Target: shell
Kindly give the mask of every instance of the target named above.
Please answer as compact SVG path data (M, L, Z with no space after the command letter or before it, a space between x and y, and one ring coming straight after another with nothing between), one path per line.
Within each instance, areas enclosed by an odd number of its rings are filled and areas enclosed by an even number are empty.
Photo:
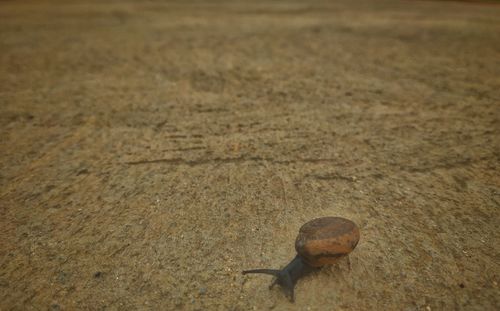
M309 221L300 228L295 244L296 251L304 260L308 264L314 267L319 267L324 265L333 264L341 258L349 254L356 246L360 237L359 229L353 222L347 219L339 217L323 217Z

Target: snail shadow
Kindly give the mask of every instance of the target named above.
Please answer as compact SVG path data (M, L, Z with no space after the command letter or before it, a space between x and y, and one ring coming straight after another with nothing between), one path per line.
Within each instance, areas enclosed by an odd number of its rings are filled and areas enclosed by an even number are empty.
M242 275L251 274L267 274L275 277L271 284L269 286L269 290L272 290L277 284L291 303L295 303L295 287L299 279L318 274L324 274L334 276L339 274L345 269L339 268L345 265L350 272L351 270L351 265L349 256L347 256L340 258L337 264L320 267L313 267L304 262L302 258L297 255L292 261L281 270L275 269L255 269L242 271Z
M275 276L274 280L269 287L270 291L277 283L291 302L295 302L294 289L296 284L299 279L309 274L314 271L320 269L312 267L304 262L304 261L301 257L297 255L292 261L281 270L271 269L260 269L246 270L242 272L243 275L248 274L256 273L257 274L267 274Z

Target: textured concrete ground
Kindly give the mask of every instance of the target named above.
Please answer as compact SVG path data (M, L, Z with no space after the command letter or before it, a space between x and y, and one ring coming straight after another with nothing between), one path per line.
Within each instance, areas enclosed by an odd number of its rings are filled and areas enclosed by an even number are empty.
M85 3L73 1L1 1L0 10L0 310L269 310L499 310L500 301L500 6L449 2L380 1L290 2L209 2L119 1L103 4L103 0ZM328 215L344 216L358 223L362 239L350 258L299 281L295 304L291 305L278 288L267 290L272 278L263 275L241 276L241 269L284 266L294 255L294 240L301 224L313 218Z

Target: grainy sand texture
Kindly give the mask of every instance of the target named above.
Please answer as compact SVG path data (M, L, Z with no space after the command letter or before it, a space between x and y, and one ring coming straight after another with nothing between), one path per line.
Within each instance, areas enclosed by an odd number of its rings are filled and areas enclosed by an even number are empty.
M0 310L495 310L500 310L500 5L479 3L415 1L39 1L0 1ZM294 241L301 224L320 216L343 216L359 224L361 240L350 256L299 281L293 305L278 287L268 290L271 276L240 274L246 268L281 268L295 256Z

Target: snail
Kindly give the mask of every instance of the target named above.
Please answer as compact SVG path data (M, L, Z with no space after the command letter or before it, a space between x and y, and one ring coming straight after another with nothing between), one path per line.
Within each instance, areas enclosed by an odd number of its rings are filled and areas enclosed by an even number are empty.
M279 284L283 289L291 302L294 302L294 286L300 278L316 270L325 265L333 264L343 257L349 254L356 246L359 240L360 236L359 230L355 223L347 219L339 217L323 217L309 221L301 227L295 242L295 246L297 254L293 260L281 270L273 269L262 269L244 270L242 274L257 273L269 274L277 277L269 287L271 290L275 284Z

